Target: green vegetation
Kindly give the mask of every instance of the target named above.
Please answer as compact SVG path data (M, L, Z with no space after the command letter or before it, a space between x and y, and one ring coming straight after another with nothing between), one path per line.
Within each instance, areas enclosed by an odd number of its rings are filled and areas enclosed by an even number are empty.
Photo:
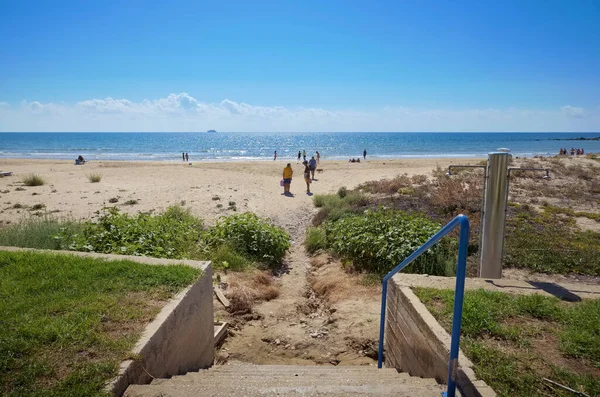
M562 214L571 217L583 217L594 220L600 221L600 213L595 213L580 211L574 211L573 209L554 206L547 204L542 203L542 208L545 212L553 214Z
M96 183L100 182L102 178L102 174L98 173L90 173L92 174L88 174L87 177L90 183Z
M63 235L65 240L70 240L73 235L81 231L82 225L79 223L68 221L60 221L56 219L48 217L28 217L15 224L12 224L6 227L0 227L0 246L12 246L45 249L62 249L66 248L61 245L61 240L54 237L60 234Z
M43 210L42 209L46 208L46 205L42 203L37 203L39 204L35 204L29 209L33 211L39 210Z
M231 245L226 243L215 248L209 255L211 261L214 269L226 271L228 270L237 271L243 271L254 263L251 260L236 251Z
M23 184L27 186L41 186L45 184L46 183L44 179L40 176L35 174L29 174L22 179Z
M317 227L309 227L306 232L305 242L304 243L306 248L308 252L312 254L321 249L327 249L327 237L324 229Z
M81 232L74 235L67 230L59 234L64 246L71 250L80 251L90 251L102 253L113 253L127 255L142 255L163 258L182 258L193 249L200 237L202 228L202 222L180 207L170 207L164 213L155 216L141 213L133 216L119 212L116 208L107 208L99 217L97 221L84 223Z
M115 207L102 209L96 220L85 222L72 222L47 217L37 218L29 217L16 224L0 228L0 245L47 249L63 249L68 250L180 259L185 258L202 260L211 259L217 269L242 270L246 267L263 263L271 266L279 264L290 244L288 233L251 213L233 215L224 218L213 227L203 231L201 220L191 215L189 211L178 206L169 207L164 213L156 215L145 213L130 215L121 212Z
M120 361L130 358L129 353L144 327L159 311L157 305L147 303L165 301L199 277L199 270L184 266L152 266L126 261L103 261L94 259L60 255L0 252L0 358L0 394L7 397L28 396L105 396L104 383L116 375Z
M221 220L205 234L204 239L208 247L215 249L225 244L229 244L237 251L244 254L257 261L272 265L279 263L290 246L289 237L285 231L267 221L262 219L251 213L244 213L232 215Z
M545 212L539 212L527 205L510 207L507 221L504 260L506 267L525 268L539 272L569 274L574 273L592 275L600 275L600 233L592 231L582 231L577 228L574 219L560 215L564 211L558 211L549 206Z
M320 249L327 249L347 261L351 261L353 269L378 274L385 274L416 250L441 228L441 225L422 215L411 214L401 211L388 209L366 210L360 214L353 213L350 204L346 202L348 206L343 214L326 219L322 226L308 229L305 242L308 251L312 253ZM446 275L455 274L455 254L452 249L454 242L446 238L406 268L406 272ZM348 198L355 196L351 191L343 199L338 196L324 196L321 202L323 208L327 208L329 202L343 202Z
M347 214L349 214L361 212L369 202L368 198L361 192L350 191L345 188L340 188L337 194L328 194L324 195L318 194L314 196L313 200L315 207L320 208L318 213L313 220L313 225L318 226L326 220L336 220Z
M589 300L578 303L565 303L555 298L538 295L527 295L519 296L481 290L465 292L461 348L473 362L477 375L502 396L545 396L549 395L566 396L572 395L543 381L545 377L590 395L600 395L600 380L597 375L600 364L600 300ZM444 328L449 331L451 326L454 298L454 291L418 288L414 291Z
M125 205L134 205L138 204L138 200L136 199L129 199L131 200L127 200L124 204Z

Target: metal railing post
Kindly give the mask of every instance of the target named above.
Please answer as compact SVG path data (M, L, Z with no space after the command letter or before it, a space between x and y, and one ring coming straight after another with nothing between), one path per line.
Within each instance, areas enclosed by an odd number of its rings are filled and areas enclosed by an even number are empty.
M466 261L468 249L469 230L470 226L466 216L460 221L460 228L459 247L457 268L455 294L453 319L452 324L451 342L448 371L447 392L442 395L449 397L455 397L456 393L456 378L458 367L458 360L462 319L462 313L464 297L464 290L466 275Z

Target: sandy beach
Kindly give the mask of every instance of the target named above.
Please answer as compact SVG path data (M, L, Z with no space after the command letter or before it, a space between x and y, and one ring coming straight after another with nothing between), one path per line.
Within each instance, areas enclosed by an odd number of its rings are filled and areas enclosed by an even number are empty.
M234 201L238 212L250 211L273 220L277 224L293 232L296 218L305 211L313 211L312 198L305 193L305 185L302 175L304 167L293 160L294 177L291 188L294 197L283 196L279 184L286 161L216 162L181 163L165 162L109 162L93 161L78 167L70 161L44 160L1 159L0 170L13 172L13 176L0 178L0 223L16 222L32 213L27 209L37 204L45 204L44 213L51 213L55 216L76 219L87 219L104 206L115 205L124 212L155 211L159 212L172 205L181 204L211 224L221 216L233 213L229 203ZM323 160L319 166L324 171L315 175L317 180L312 183L311 190L314 194L335 192L341 186L352 188L364 182L393 177L399 174L429 174L437 166L446 167L450 164L468 164L478 162L482 159L421 158L417 159L378 160L356 163ZM23 186L22 177L33 173L42 176L46 182L44 186L31 187ZM100 183L90 183L86 175L97 173L103 175ZM128 200L138 200L136 205L124 205ZM16 204L21 204L24 208L12 208ZM119 199L115 204L108 201L115 198Z

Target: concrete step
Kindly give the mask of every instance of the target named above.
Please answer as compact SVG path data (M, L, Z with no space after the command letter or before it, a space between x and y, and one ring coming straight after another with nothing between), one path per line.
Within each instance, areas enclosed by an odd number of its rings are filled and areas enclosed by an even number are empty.
M191 372L186 375L175 376L170 379L156 379L149 385L131 385L125 393L125 397L176 397L209 396L215 397L226 396L270 396L335 397L348 396L352 397L373 396L408 396L439 397L443 387L431 379L412 377L405 373L399 373L394 369L378 369L374 367L362 366L314 366L258 365L239 363L234 363L196 372Z

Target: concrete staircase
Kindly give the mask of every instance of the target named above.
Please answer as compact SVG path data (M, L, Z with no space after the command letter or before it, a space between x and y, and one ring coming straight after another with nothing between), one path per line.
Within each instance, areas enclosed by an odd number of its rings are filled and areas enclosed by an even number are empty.
M334 397L401 396L440 397L444 387L437 384L435 380L412 377L405 373L399 373L394 369L378 369L374 367L356 366L302 366L280 365L258 365L242 363L231 363L229 364L166 379L155 379L150 385L130 385L124 395L126 397L181 397L204 396L209 397L234 396L238 397L265 396L299 396L308 397L319 396Z

